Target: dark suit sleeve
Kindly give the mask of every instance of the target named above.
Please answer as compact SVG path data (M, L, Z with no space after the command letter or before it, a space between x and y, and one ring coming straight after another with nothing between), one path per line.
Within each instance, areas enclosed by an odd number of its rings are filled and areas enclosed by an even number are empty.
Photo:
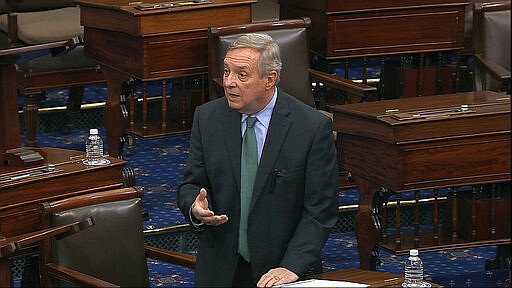
M188 162L186 168L183 181L178 189L178 205L186 220L194 227L190 218L190 209L201 188L205 188L209 191L208 179L204 161L200 129L201 113L199 107L194 114L193 125L191 135L189 154Z
M336 223L338 216L337 208L338 206L338 196L337 163L333 137L332 134L332 121L325 117L315 135L307 161L304 201L302 217L288 246L281 262L281 266L293 271L300 276L304 275L320 258L321 251L332 228Z

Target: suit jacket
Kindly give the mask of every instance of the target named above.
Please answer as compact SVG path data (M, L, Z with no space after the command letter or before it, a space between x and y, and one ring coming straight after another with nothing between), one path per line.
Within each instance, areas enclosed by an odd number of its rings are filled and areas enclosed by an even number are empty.
M256 177L248 221L248 237L253 276L256 281L269 270L280 266L288 269L301 276L320 261L320 254L331 229L338 219L337 204L337 164L332 133L332 120L312 108L279 90L268 130ZM199 237L198 255L195 270L195 286L230 286L238 263L238 240L240 213L240 192L241 114L229 107L224 97L205 103L197 108L194 115L189 157L183 181L178 190L178 205L190 223L189 210L201 187L206 188L209 207L216 215L227 214L229 221L217 227L203 225Z

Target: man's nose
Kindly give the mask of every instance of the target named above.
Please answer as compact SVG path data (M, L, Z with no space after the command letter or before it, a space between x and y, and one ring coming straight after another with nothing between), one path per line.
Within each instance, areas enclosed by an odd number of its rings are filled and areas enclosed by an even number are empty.
M236 79L232 73L230 73L224 76L224 86L228 87L232 87L236 86Z

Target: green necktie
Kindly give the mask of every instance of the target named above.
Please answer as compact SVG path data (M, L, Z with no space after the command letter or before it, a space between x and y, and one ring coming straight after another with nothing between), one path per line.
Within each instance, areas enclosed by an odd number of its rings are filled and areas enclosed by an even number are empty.
M250 258L248 246L247 233L247 224L249 209L251 201L255 179L258 166L258 156L256 136L254 129L254 125L257 120L257 117L248 117L246 120L246 131L243 138L241 153L241 209L239 237L239 252L246 261L250 263Z

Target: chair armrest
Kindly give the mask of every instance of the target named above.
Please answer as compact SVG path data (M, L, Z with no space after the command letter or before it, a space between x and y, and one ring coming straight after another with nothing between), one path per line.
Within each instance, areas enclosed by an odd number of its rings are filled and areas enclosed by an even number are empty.
M488 58L481 54L475 54L474 56L477 61L482 67L484 69L494 78L498 80L503 84L510 82L510 71Z
M377 88L366 84L361 83L357 83L348 79L316 70L310 68L310 74L311 78L320 82L329 87L346 92L349 96L360 98L356 101L350 101L353 102L364 102L370 100L377 100Z
M134 186L130 187L120 188L109 190L96 192L58 200L51 202L39 203L39 212L43 215L54 213L85 206L108 202L117 201L142 197L143 193L143 188L140 186Z
M63 279L71 281L75 283L80 283L88 287L121 287L111 283L77 271L51 263L47 263L44 267L46 270L48 275L51 275L51 277Z
M192 255L164 249L149 246L145 246L146 253L146 257L157 260L190 268L194 268L196 263L196 257Z
M11 42L16 43L20 42L19 41L18 36L18 29L17 18L17 14L13 13L8 13L6 14L7 20L7 33L9 38Z
M0 257L6 256L20 249L25 248L29 246L51 237L60 237L60 238L68 236L88 228L94 225L94 223L91 217L89 217L81 221L77 221L67 224L59 226L36 231L28 233L7 238L1 237L0 240Z

